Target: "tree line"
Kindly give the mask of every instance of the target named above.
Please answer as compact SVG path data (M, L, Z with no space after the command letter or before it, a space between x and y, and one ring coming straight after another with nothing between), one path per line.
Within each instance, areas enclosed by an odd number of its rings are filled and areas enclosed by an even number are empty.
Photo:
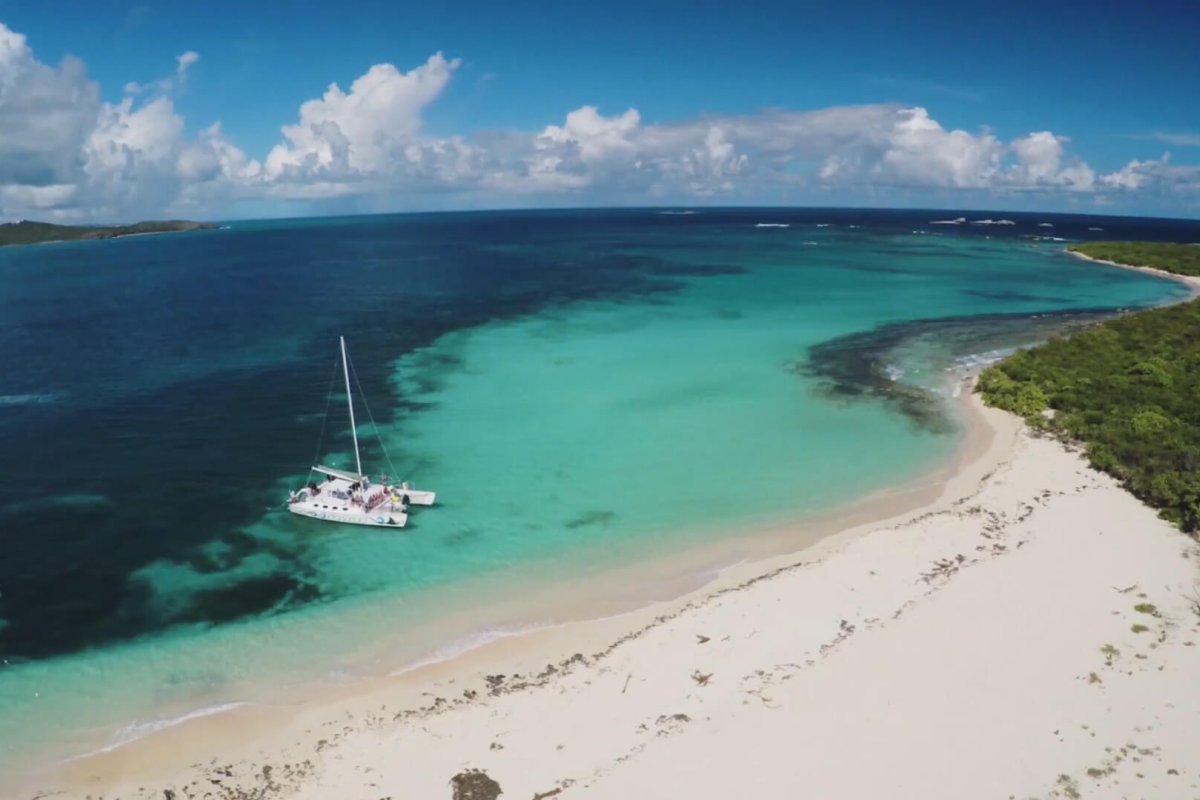
M1130 314L1016 354L982 373L977 387L988 404L1023 416L1033 427L1083 445L1092 466L1118 478L1128 490L1187 532L1200 531L1200 299L1187 303ZM1149 266L1180 274L1200 275L1200 246L1127 242L1088 243L1074 248L1089 256L1139 266Z

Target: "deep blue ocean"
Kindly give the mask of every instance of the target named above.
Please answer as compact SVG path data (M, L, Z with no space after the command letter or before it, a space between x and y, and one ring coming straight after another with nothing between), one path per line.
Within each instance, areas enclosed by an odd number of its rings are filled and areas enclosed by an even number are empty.
M255 673L314 656L336 614L534 563L566 565L623 542L726 535L757 519L818 512L931 469L953 451L958 429L945 397L957 368L1123 309L1164 303L1187 294L1178 284L1067 257L1063 244L1080 239L1200 240L1200 222L1052 214L822 209L626 209L428 214L223 223L221 230L0 249L0 744L28 738L32 718L59 732L70 709L40 699L82 690L99 711L79 724L93 731L152 716L161 707L230 698ZM405 531L342 530L277 511L288 489L303 485L317 446L340 334L345 336L375 424L359 416L366 463L383 463L374 435L378 431L402 477L439 492L439 507L416 511ZM229 656L233 632L273 630L291 625L292 643L273 641L261 655ZM348 429L337 393L320 459L347 464ZM961 216L1015 224L931 224Z

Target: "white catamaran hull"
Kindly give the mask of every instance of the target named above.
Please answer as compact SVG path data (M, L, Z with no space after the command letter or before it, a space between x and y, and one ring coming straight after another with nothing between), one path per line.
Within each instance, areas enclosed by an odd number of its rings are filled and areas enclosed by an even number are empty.
M320 520L350 524L381 527L404 527L407 522L407 513L403 511L386 509L374 512L366 512L359 509L335 509L318 505L296 503L288 506L288 510L295 514Z
M293 494L288 503L288 510L295 514L320 520L350 524L386 527L404 527L407 521L407 505L412 504L429 506L434 504L437 495L434 491L415 490L405 484L395 485L371 484L353 480L353 474L321 466L313 469L328 475L327 480L318 484L314 483Z

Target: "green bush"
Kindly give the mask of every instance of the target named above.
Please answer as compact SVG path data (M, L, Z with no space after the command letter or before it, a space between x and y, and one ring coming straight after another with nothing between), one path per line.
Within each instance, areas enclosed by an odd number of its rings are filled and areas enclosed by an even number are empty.
M1200 247L1191 244L1146 242L1088 242L1070 246L1069 250L1094 258L1134 266L1147 266L1184 275L1200 276Z
M1020 353L984 371L978 385L986 403L1019 414L1032 424L1084 445L1091 465L1118 478L1135 495L1189 532L1200 530L1200 300L1130 314ZM1176 271L1194 266L1200 275L1200 246L1154 246L1174 256L1163 263L1143 258L1146 264ZM1086 253L1113 259L1115 253L1146 253L1137 243L1102 243L1107 250L1086 246ZM1054 416L1041 413L1054 408Z

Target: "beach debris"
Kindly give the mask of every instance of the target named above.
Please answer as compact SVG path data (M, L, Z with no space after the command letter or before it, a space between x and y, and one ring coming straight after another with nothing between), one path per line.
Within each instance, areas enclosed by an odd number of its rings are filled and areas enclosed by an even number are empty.
M1140 603L1134 606L1134 610L1139 613L1147 614L1156 617L1162 616L1155 605L1150 603Z
M1185 595L1185 599L1187 602L1189 607L1193 614L1200 618L1200 584L1197 584L1189 594Z
M697 634L697 644L704 644L710 641L710 637L703 635Z
M1060 774L1056 782L1059 790L1068 798L1074 799L1081 797L1077 781L1067 774Z
M542 800L559 795L564 790L560 787L544 792L535 793L532 800Z
M691 718L687 714L681 713L659 715L654 724L659 728L656 735L660 737L673 735L681 730L683 725L690 722ZM641 730L648 730L647 726L642 726Z
M1138 588L1138 584L1136 583L1124 588L1112 587L1115 591L1122 594L1126 594Z
M629 684L632 674L628 673L626 678L621 693L625 694Z
M452 777L450 781L452 789L452 800L496 800L502 793L500 785L481 770L472 768L459 773Z
M691 718L686 713L677 713L669 715L661 715L656 719L656 724L661 725L669 723L683 723L690 722Z
M960 554L953 559L945 558L936 560L932 569L928 572L922 574L920 579L926 583L932 583L935 579L940 578L944 580L948 579L958 571L960 567L965 561L965 557Z
M700 686L707 686L709 681L714 673L708 673L706 674L702 673L698 670L693 670L690 677Z

